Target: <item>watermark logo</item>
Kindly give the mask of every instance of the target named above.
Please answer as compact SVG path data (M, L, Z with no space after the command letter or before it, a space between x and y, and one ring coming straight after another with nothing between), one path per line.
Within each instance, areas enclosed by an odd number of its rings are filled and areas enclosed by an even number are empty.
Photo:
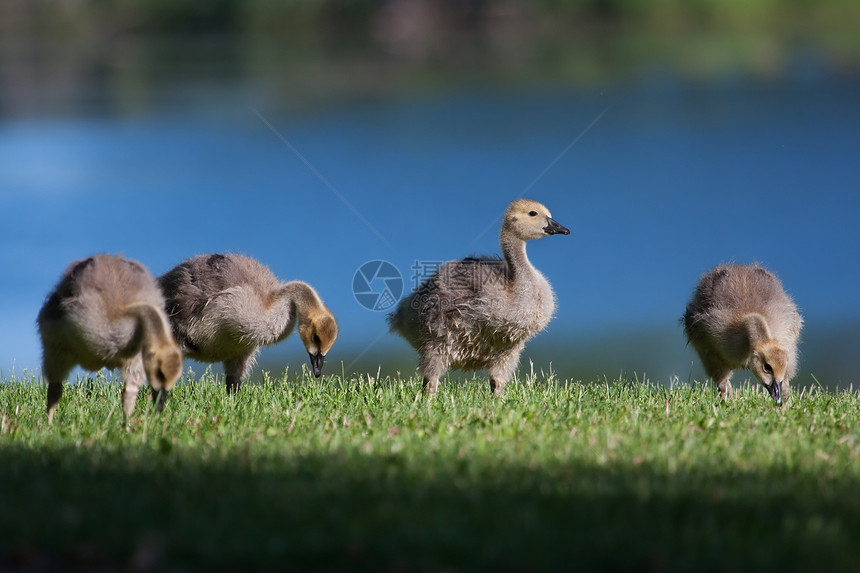
M390 262L382 260L367 261L357 269L353 278L352 290L356 301L364 308L374 311L386 311L393 307L398 301L403 293L404 282L400 271Z
M413 288L417 288L427 279L434 275L441 268L445 261L431 261L415 260L411 268L412 274L411 279L413 283Z
M430 260L416 260L410 268L412 272L411 279L417 295L412 302L413 308L430 302L431 306L451 304L453 300L441 300L436 291L437 281L461 289L467 289L479 293L487 288L504 284L508 277L508 268L504 260L493 258L467 258L448 265L444 261ZM354 297L361 306L372 311L387 311L396 305L404 291L404 282L403 275L392 263L382 260L372 260L361 265L354 274L352 285Z

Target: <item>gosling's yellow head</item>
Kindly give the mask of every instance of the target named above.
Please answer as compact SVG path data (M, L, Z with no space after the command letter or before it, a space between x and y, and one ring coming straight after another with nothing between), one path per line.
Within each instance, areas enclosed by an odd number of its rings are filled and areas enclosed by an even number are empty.
M309 355L311 364L315 376L320 378L325 356L337 339L338 333L338 326L333 314L325 306L308 313L307 316L300 318L298 326L299 336Z
M173 387L181 375L183 364L182 354L172 340L163 343L144 348L142 356L144 369L151 387L155 392L168 391Z
M757 346L753 351L750 363L750 368L762 385L766 387L773 398L779 405L782 401L781 388L782 383L785 379L788 365L788 353L775 340L769 340Z
M502 233L510 233L524 241L537 239L547 235L561 234L569 235L570 231L553 219L548 209L540 203L532 200L518 199L510 204L504 216L502 227Z

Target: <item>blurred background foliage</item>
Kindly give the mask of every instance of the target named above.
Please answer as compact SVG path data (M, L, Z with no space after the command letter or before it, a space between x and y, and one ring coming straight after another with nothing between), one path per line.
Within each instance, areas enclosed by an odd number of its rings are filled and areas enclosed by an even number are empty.
M509 84L544 82L599 86L664 67L692 79L728 73L779 76L790 63L793 52L813 44L837 69L856 70L860 49L860 3L852 0L570 0L518 1L446 0L349 0L327 1L285 0L63 0L6 0L1 4L3 105L7 114L45 106L61 114L66 106L99 104L99 89L110 90L110 100L132 112L161 86L187 77L254 78L267 90L283 89L283 105L305 105L339 99L373 96L381 92L423 91L452 81ZM295 76L286 82L286 71Z

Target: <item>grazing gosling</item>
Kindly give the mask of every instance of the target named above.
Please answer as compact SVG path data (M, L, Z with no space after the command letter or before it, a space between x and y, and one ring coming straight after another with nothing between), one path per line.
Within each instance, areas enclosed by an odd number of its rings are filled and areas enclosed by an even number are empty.
M162 276L158 280L167 301L167 309L175 339L186 356L202 362L223 362L226 376L226 390L231 393L239 391L242 379L250 372L260 347L275 344L286 338L298 324L299 336L309 355L315 377L321 376L324 358L337 338L338 328L334 316L311 286L301 281L280 282L268 268L254 259L235 254L210 254L196 256L183 262Z
M63 382L73 367L79 365L88 370L120 367L124 385L121 404L126 423L134 408L139 387L145 374L154 391L153 400L161 393L162 399L157 402L157 410L161 412L164 397L180 377L182 369L182 356L171 336L164 310L164 300L153 278L142 264L119 256L97 255L92 257L75 261L67 268L62 278L47 298L39 313L37 321L43 347L43 373L48 383L47 402L48 419L51 423L63 392Z
M797 345L803 321L793 301L785 292L779 279L767 270L757 265L719 265L702 276L682 318L687 339L697 352L708 375L716 382L722 399L729 399L733 393L730 378L733 369L742 368L750 369L779 405L789 390L789 381L797 372Z
M504 259L484 257L450 261L444 264L409 296L403 299L388 319L391 331L402 335L420 354L419 368L424 378L424 391L432 395L437 391L440 376L450 368L465 370L488 369L491 389L496 396L502 395L506 382L513 374L526 341L545 328L555 312L555 296L547 280L530 262L526 254L526 241L560 233L566 235L571 232L554 220L546 207L535 201L520 199L510 204L504 216L499 238Z

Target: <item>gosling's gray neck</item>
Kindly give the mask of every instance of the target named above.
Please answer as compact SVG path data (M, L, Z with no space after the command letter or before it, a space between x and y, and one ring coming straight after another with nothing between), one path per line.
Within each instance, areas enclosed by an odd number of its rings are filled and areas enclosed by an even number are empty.
M738 318L728 330L728 336L725 346L728 354L734 359L740 362L748 361L754 349L763 343L772 339L771 331L764 316L758 313L748 313Z
M309 285L301 281L291 281L281 285L277 295L282 304L289 305L289 313L290 319L285 329L281 339L290 334L297 323L305 324L313 319L311 318L324 310L324 304L314 289Z
M751 349L756 347L765 342L773 339L769 326L764 316L758 313L749 313L742 318L747 330L749 342Z
M135 346L144 345L150 346L168 344L170 340L169 328L162 313L157 308L150 304L142 303L138 303L130 306L124 309L124 313L132 318L137 322L138 326L135 333Z
M267 293L259 293L262 299L264 310L250 318L253 322L258 344L269 345L282 341L291 334L299 320L304 320L308 312L318 304L322 304L317 295L309 285L300 281L294 281L286 283L281 283L278 287Z
M503 255L508 267L508 276L510 284L514 284L518 280L533 273L534 269L527 256L526 249L526 242L518 238L503 235L500 241Z
M283 283L275 295L276 299L289 304L295 309L295 313L303 316L314 311L319 310L323 307L323 303L314 289L309 285L301 281L292 281L287 283Z

